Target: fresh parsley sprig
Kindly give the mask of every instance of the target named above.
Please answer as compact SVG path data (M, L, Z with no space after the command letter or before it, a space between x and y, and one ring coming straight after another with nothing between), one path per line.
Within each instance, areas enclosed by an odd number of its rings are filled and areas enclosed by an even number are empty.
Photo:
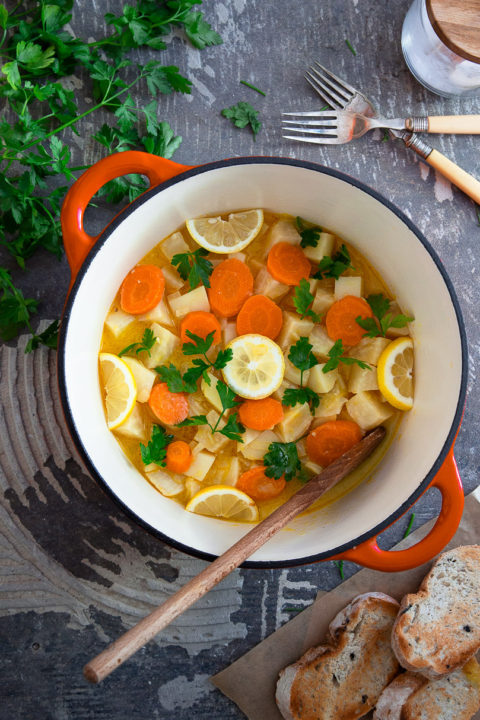
M302 248L309 247L307 246L316 247L319 241L322 228L318 226L311 226L309 227L301 217L297 216L295 220L296 225L299 232L301 236L301 240L300 244Z
M393 315L389 310L392 302L381 293L369 295L366 299L372 310L375 318L367 318L357 317L356 321L362 328L366 330L365 337L375 337L380 335L385 336L390 327L399 328L405 327L407 323L412 322L415 318L402 314Z
M177 367L170 363L169 366L159 366L155 367L155 370L159 375L162 381L166 383L170 392L177 393L183 392L190 393L196 392L197 384L196 380L193 382L183 376Z
M292 407L298 404L308 403L311 413L314 414L315 410L320 404L320 399L317 393L311 389L303 386L303 373L319 363L312 351L312 346L309 342L307 337L301 337L290 349L288 358L292 364L300 370L300 388L287 388L283 394L282 401L284 405Z
M226 118L231 120L236 127L240 128L244 128L249 125L255 138L261 128L262 124L258 119L259 111L255 110L248 102L241 101L231 107L223 109L220 113Z
M284 443L278 442L274 442L269 445L268 450L263 459L265 470L265 474L269 477L278 479L284 475L286 482L297 476L301 469L301 465L298 455L297 447L295 442Z
M338 252L333 257L325 256L321 260L317 271L313 277L317 279L330 278L338 279L348 268L354 269L351 263L351 260L349 252L345 244L342 244Z
M321 316L314 312L311 307L314 300L314 297L310 290L309 282L303 277L295 288L293 299L294 306L298 314L303 318L307 317L311 318L314 322L319 323L321 320Z
M142 338L140 342L133 343L127 346L121 350L118 354L119 357L135 351L136 356L137 355L142 352L147 352L149 357L151 356L150 350L152 349L156 341L156 337L154 333L150 328L145 328Z
M328 353L329 359L322 369L325 374L337 368L340 363L347 365L351 365L356 364L363 369L369 369L370 365L364 361L354 358L344 356L345 349L344 349L342 340L338 339Z
M176 266L181 277L184 281L188 281L192 289L197 287L201 282L206 288L210 288L210 276L213 270L213 266L211 262L205 258L209 255L207 250L202 247L192 252L178 253L173 256L171 261L172 265Z
M163 467L166 467L166 458L167 446L174 439L172 435L167 434L163 427L157 425L153 425L151 438L146 446L140 443L140 447L142 462L146 465L153 463Z
M238 421L238 414L235 412L229 416L225 425L220 428L219 425L227 410L236 408L238 404L235 393L222 381L218 380L216 387L222 406L222 410L214 426L210 423L205 415L193 416L178 424L178 427L206 425L210 427L212 434L218 432L228 438L239 442L243 442L241 435L246 430Z

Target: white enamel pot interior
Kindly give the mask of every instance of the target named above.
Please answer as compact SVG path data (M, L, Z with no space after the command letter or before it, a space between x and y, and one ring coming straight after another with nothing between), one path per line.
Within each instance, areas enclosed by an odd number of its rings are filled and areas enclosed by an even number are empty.
M131 516L167 542L187 552L207 559L220 554L249 530L249 525L231 523L188 513L178 504L160 495L131 464L106 426L98 376L98 354L104 319L124 276L151 248L190 217L252 207L260 207L301 216L330 229L359 249L380 273L400 303L414 314L415 370L415 408L405 415L395 439L371 478L327 508L300 517L257 551L247 566L277 566L297 564L328 558L371 538L398 518L428 486L449 450L459 426L464 401L466 378L466 346L462 320L453 288L434 251L423 236L397 208L366 186L343 174L318 165L286 159L246 158L222 161L192 169L150 190L132 204L104 231L86 259L69 296L63 321L59 354L59 378L63 407L75 441L91 472Z

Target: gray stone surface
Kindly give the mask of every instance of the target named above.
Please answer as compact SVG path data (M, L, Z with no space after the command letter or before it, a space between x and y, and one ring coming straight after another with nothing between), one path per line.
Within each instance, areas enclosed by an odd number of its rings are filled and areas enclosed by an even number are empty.
M25 358L21 340L19 346L1 349L0 457L0 718L55 720L173 718L241 718L239 710L208 683L208 678L259 641L313 600L316 590L332 588L341 580L332 562L288 570L236 572L97 688L86 685L81 676L81 665L199 571L204 564L169 548L131 523L85 473L64 427L56 389L54 355L43 350ZM480 333L478 327L480 232L474 203L397 144L383 141L379 131L346 146L321 148L282 140L278 119L282 110L318 107L318 100L303 79L304 68L316 58L374 98L386 115L476 113L479 102L443 100L422 88L408 73L400 49L401 24L410 0L277 0L273 2L229 0L205 3L206 16L224 37L224 45L198 52L176 35L162 55L163 62L178 65L194 82L192 95L161 98L158 112L184 140L174 159L187 165L240 155L276 155L312 160L352 174L390 199L424 232L440 256L456 288L465 318L470 348L469 392L464 418L455 453L466 490L476 487L479 467L479 389ZM19 281L27 294L41 300L41 316L50 319L60 314L68 282L68 265L40 252ZM432 144L479 178L478 137L433 137ZM76 1L72 27L84 37L94 36L106 11L119 8L121 3ZM263 127L255 143L248 130L239 130L220 115L220 109L246 99L261 111ZM80 137L72 140L75 165L98 160L102 153L89 137L105 118L96 117L82 123ZM438 498L429 492L415 505L415 527L438 512ZM89 211L87 230L97 232L105 225L110 211L99 208ZM408 516L384 534L383 546L390 546L404 534ZM265 99L238 83L243 78L267 92ZM344 44L347 37L358 52L355 57ZM148 101L145 90L138 94L139 101ZM346 575L357 567L346 562ZM36 388L33 399L26 390Z

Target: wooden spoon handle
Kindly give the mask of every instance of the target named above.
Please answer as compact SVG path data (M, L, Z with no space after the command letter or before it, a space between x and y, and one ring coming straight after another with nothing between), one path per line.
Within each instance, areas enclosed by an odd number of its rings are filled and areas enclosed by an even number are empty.
M257 525L170 598L84 666L84 674L87 680L94 683L101 681L150 640L162 629L204 595L227 575L241 564L279 530L353 470L378 446L385 436L385 429L379 426L359 443L320 473L312 478L305 486L263 521Z

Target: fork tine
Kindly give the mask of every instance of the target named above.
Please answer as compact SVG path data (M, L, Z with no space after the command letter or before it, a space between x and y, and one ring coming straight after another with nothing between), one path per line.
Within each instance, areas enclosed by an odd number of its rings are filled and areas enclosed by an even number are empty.
M334 95L341 107L344 107L346 103L350 100L352 96L348 90L337 84L328 77L321 74L317 69L310 67L311 71L316 78L318 83L323 85L325 90L331 94Z
M334 74L322 65L317 61L314 62L326 75L335 80L337 84L352 95L355 95L358 91L345 81L340 78Z
M334 138L338 138L337 132L335 132L337 128L307 128L303 127L287 127L283 129L289 132L299 132L299 133L323 136Z
M303 126L330 127L330 126L335 128L339 125L336 118L330 119L320 119L315 120L301 120L303 119L295 120L282 120L283 125L295 125L295 124ZM285 129L291 129L290 127Z
M334 108L340 108L344 107L345 103L344 102L340 103L331 96L331 94L326 92L326 88L319 83L318 81L311 73L307 72L304 76L307 81L315 91L322 99L325 102L329 105Z
M304 142L323 145L326 144L339 144L338 138L331 138L325 137L321 139L317 138L297 136L283 135L284 138L296 141Z
M310 111L306 112L302 111L296 112L282 112L282 115L289 116L307 117L322 118L338 118L338 111L334 110L330 111L328 110L324 111L320 111Z

